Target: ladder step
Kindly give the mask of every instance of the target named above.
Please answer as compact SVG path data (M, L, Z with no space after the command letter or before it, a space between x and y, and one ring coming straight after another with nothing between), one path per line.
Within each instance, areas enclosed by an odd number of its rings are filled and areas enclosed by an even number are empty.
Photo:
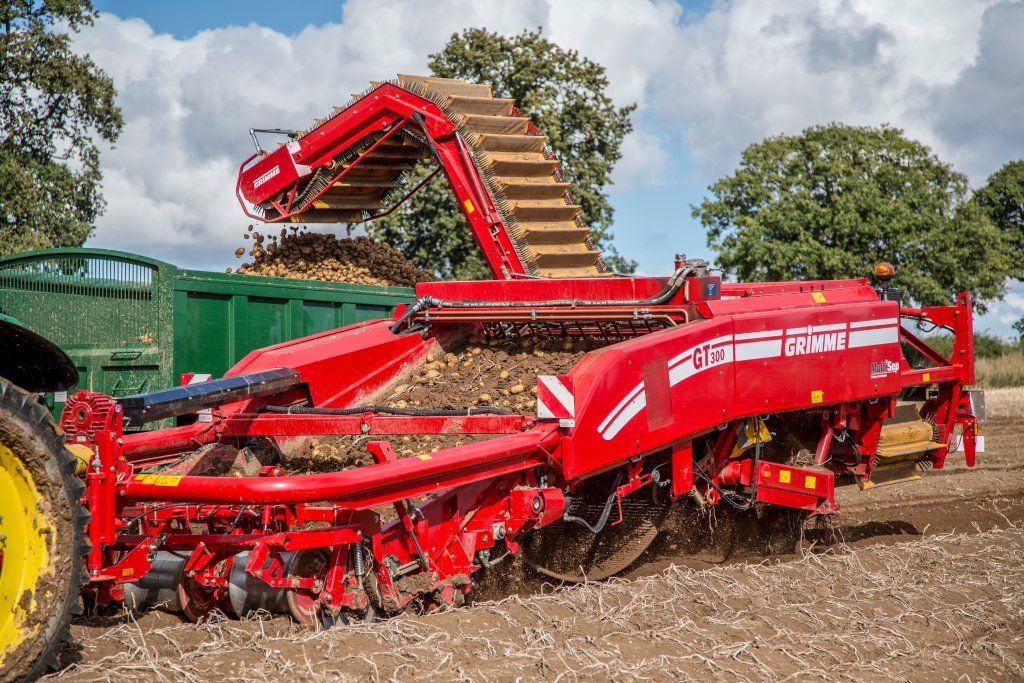
M473 134L475 146L485 151L498 152L543 152L545 143L545 137L537 135L509 135L485 133L481 134Z
M570 183L557 183L549 176L544 178L534 179L508 178L498 178L498 182L502 187L504 194L510 199L559 199L563 197L570 186ZM541 180L547 182L539 182L535 180ZM508 182L510 180L515 182Z
M519 222L515 230L519 238L530 245L575 243L582 244L590 234L589 228L579 226L571 221L556 222L544 221L532 222L524 221Z
M529 124L529 120L521 117L505 116L473 115L465 115L460 117L460 122L468 131L476 133L487 133L513 135L526 135Z
M442 97L454 96L483 97L487 98L491 97L491 86L484 84L472 84L459 79L447 79L432 77L413 76L399 73L398 79L399 85L410 84L423 88L431 95Z
M514 99L483 97L453 96L448 98L448 105L454 110L467 115L511 116L514 105Z
M570 268L595 266L601 253L595 250L588 250L584 244L565 244L563 245L531 245L525 248L530 261L543 268Z
M488 157L489 168L498 176L535 177L551 177L558 165L557 160L549 160L539 153L490 153Z
M579 211L579 206L567 204L557 199L551 200L512 200L508 202L511 213L520 221L548 221L552 222L571 221Z

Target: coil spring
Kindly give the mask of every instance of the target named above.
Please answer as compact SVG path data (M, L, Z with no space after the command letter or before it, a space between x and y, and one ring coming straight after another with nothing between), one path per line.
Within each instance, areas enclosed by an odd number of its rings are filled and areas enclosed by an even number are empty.
M356 577L361 579L365 573L365 562L363 552L363 548L361 544L356 544L352 546L352 557L353 571Z

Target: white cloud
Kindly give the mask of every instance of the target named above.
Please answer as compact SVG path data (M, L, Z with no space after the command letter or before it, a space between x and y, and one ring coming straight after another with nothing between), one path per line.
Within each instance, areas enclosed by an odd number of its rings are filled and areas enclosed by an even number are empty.
M1024 155L1024 57L1018 42L1024 28L1024 4L986 0L931 0L895 3L864 0L720 0L706 15L692 20L670 0L485 2L480 1L353 0L344 4L340 22L308 27L291 37L257 25L205 31L185 40L155 33L143 22L104 15L75 42L113 76L128 123L116 148L103 154L108 213L100 219L94 244L135 250L188 265L226 266L245 222L233 198L236 167L251 151L247 127L303 127L373 81L401 72L424 72L428 53L438 50L452 33L473 25L507 33L542 26L547 36L564 47L576 49L608 67L611 94L619 104L638 103L637 131L627 138L616 175L617 190L685 182L665 175L680 170L672 155L686 154L701 184L732 167L743 147L767 135L797 132L806 126L833 120L872 125L887 122L902 127L979 181L1009 158Z

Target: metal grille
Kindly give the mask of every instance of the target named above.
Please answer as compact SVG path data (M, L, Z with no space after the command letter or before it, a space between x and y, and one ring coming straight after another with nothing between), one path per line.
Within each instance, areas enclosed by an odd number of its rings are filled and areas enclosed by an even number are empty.
M58 254L0 263L0 311L17 319L61 346L73 346L86 343L95 344L147 345L155 342L158 333L154 297L154 285L157 269L149 264L100 255L68 255Z

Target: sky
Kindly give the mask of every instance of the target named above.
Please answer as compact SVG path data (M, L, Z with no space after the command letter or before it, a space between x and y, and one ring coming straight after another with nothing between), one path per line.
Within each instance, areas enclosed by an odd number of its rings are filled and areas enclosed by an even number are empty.
M705 0L698 2L659 0L431 0L305 0L282 6L279 2L207 0L98 0L99 20L75 38L75 48L88 54L113 77L127 124L119 141L102 152L107 209L88 245L144 253L182 266L220 270L237 264L234 253L246 223L232 194L238 165L252 152L248 127L303 128L374 81L401 73L427 73L426 61L457 30L481 26L507 34L540 27L546 37L607 67L610 95L618 105L637 103L634 132L627 137L609 194L615 210L615 245L646 274L667 274L674 252L710 258L703 231L689 213L713 181L734 169L745 146L771 135L794 134L811 125L836 121L859 125L895 124L966 174L975 188L1008 160L1024 157L1024 3L1020 0L820 0ZM1017 284L977 322L977 328L1009 336L1011 323L1024 316L1024 288Z

